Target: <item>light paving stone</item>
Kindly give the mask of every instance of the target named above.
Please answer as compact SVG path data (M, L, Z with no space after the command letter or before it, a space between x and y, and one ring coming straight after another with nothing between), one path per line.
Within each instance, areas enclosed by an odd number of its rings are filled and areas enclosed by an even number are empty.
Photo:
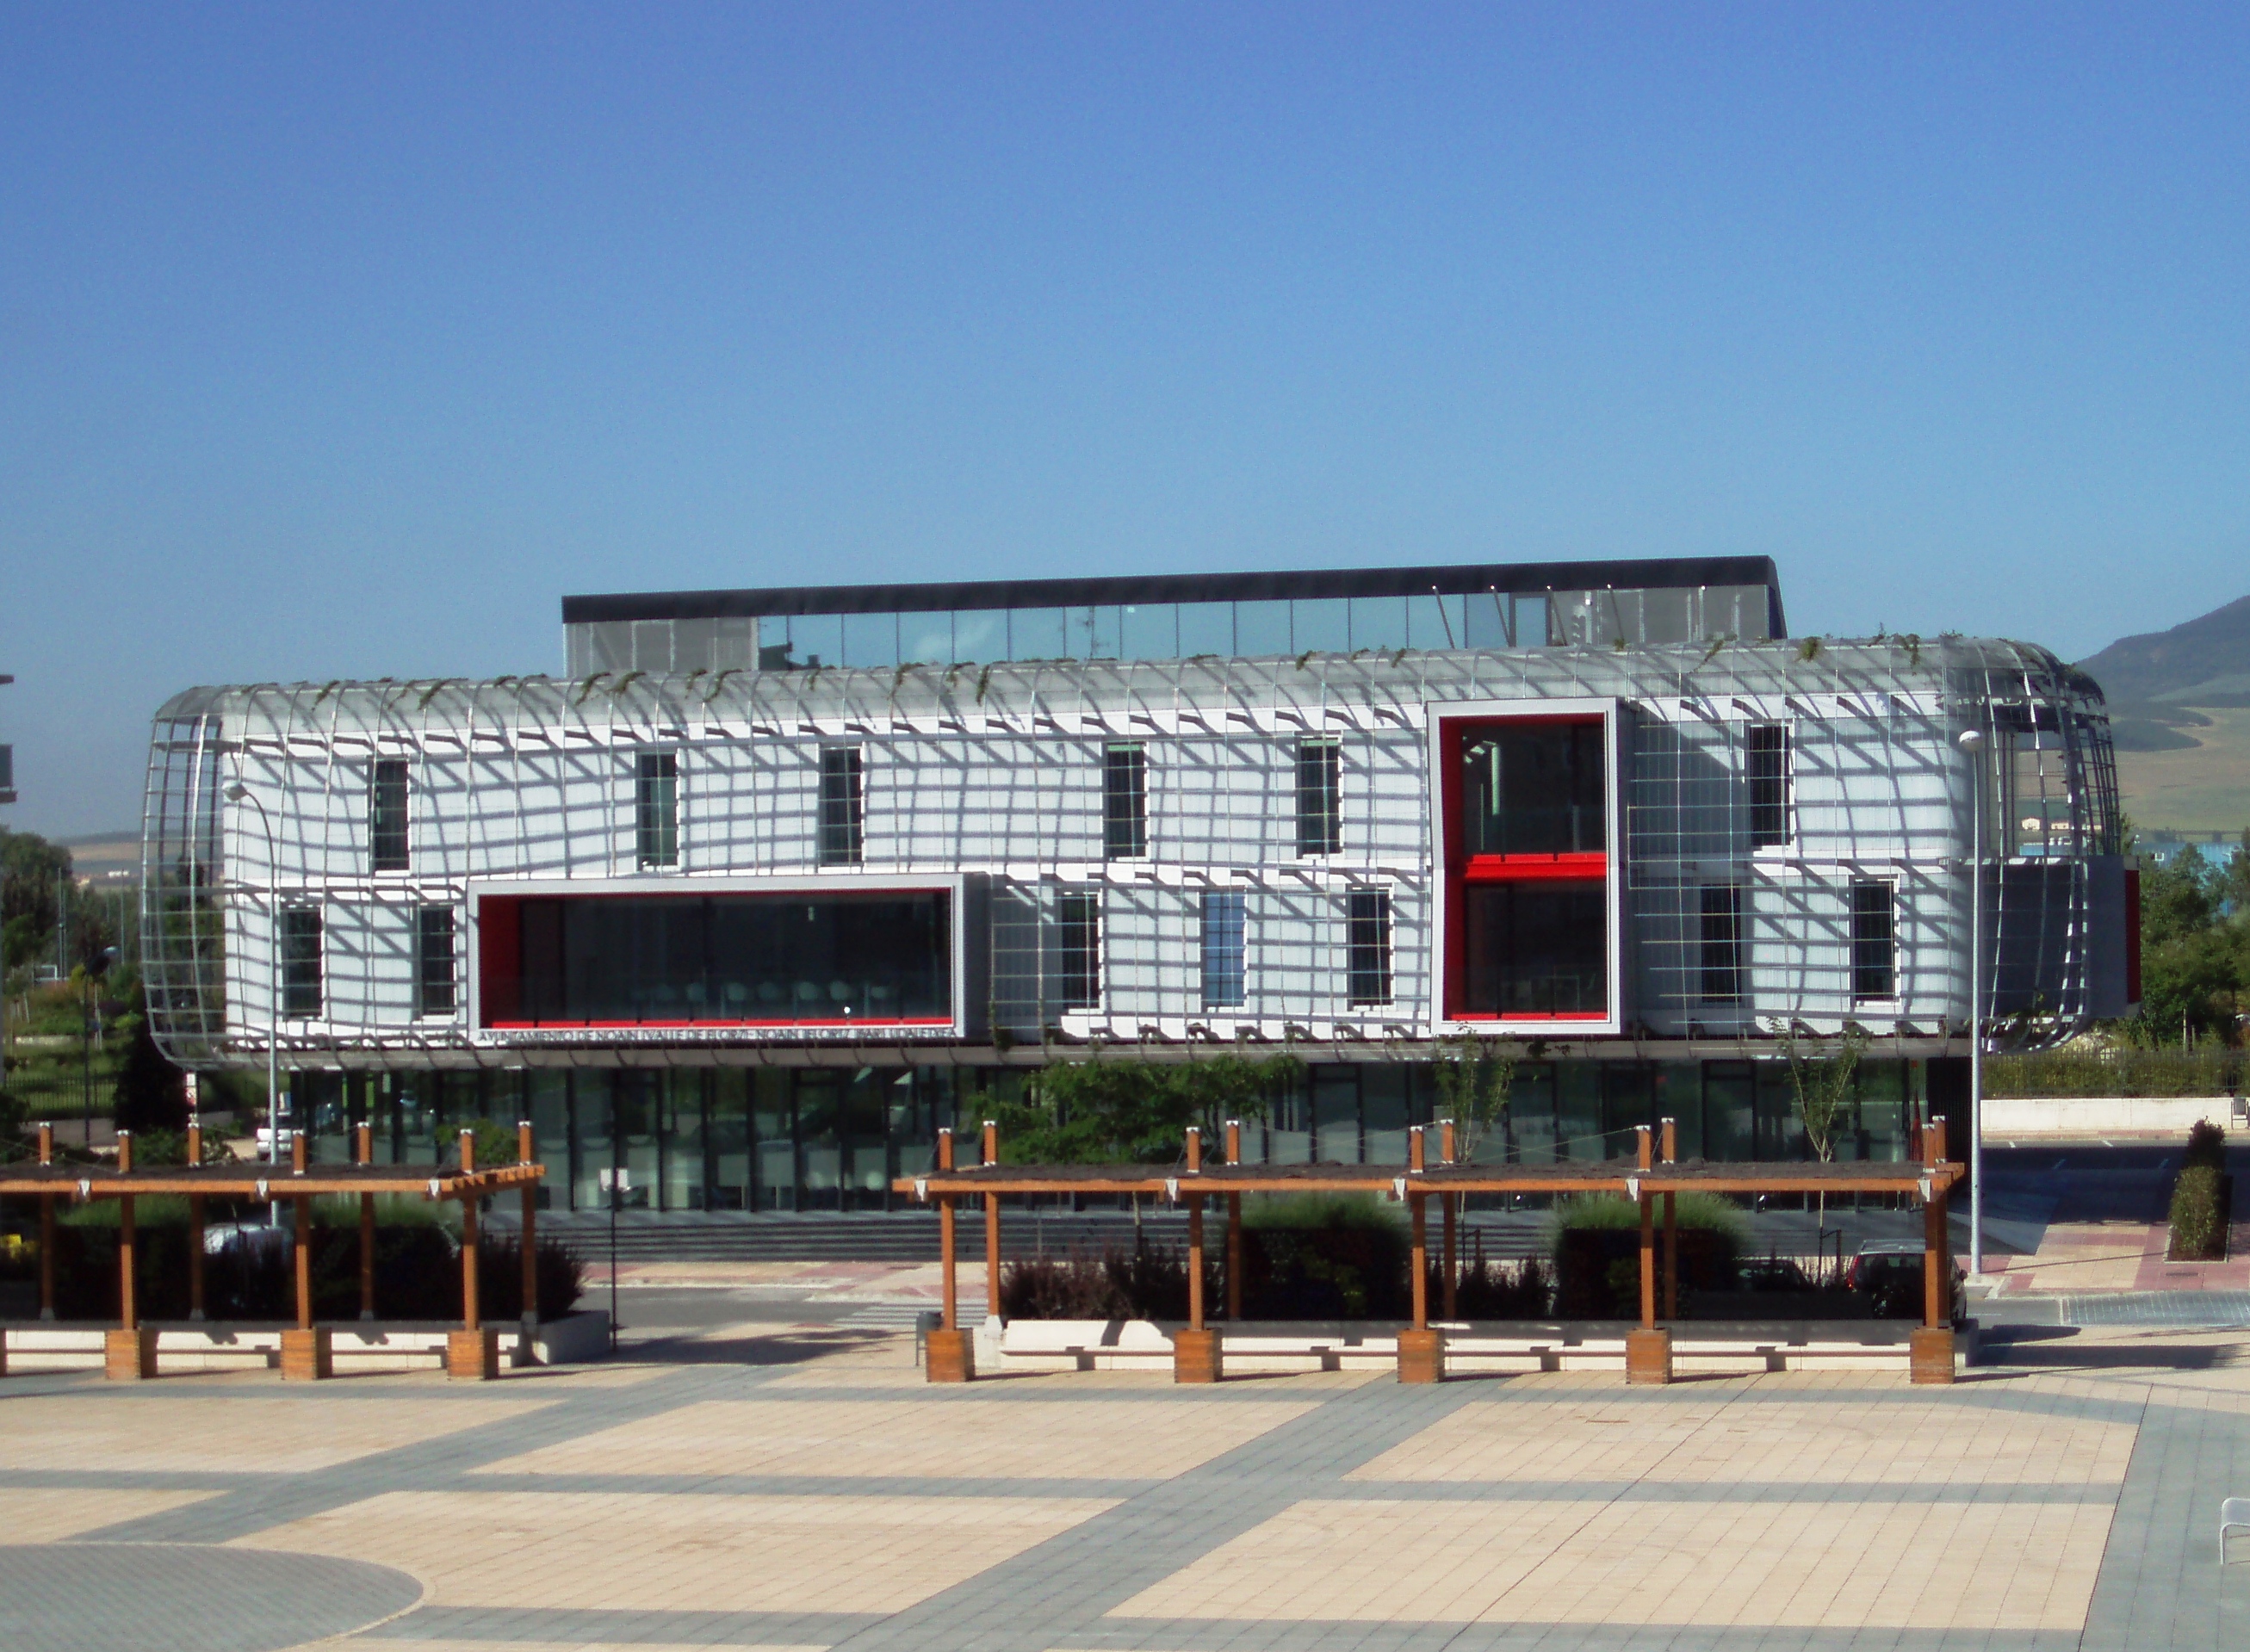
M56 1542L124 1521L196 1503L216 1494L204 1490L70 1488L10 1488L0 1493L0 1533L11 1544L35 1544Z
M993 1404L924 1400L822 1401L810 1399L783 1406L758 1401L708 1401L489 1464L491 1471L513 1474L599 1473L934 1476L966 1474L983 1478L1163 1478L1183 1472L1306 1414L1313 1401L1149 1401L1123 1399L1104 1405Z
M1429 1504L1306 1501L1115 1608L1115 1616L1281 1621L1660 1624L1678 1626L2076 1631L2082 1624L2111 1515L2106 1505L1777 1504L1484 1504L1450 1519Z
M433 1602L487 1607L727 1612L896 1612L1111 1507L1100 1500L972 1498L900 1501L880 1497L682 1497L643 1494L399 1492L286 1524L238 1540L243 1546L367 1559L423 1579Z
M260 1390L238 1389L209 1397L94 1391L13 1398L0 1415L0 1469L196 1470L292 1474L335 1466L404 1445L528 1415L548 1403L545 1400L493 1396L466 1403L395 1398L353 1408L347 1426L338 1409L345 1401L320 1394L280 1394L269 1375Z

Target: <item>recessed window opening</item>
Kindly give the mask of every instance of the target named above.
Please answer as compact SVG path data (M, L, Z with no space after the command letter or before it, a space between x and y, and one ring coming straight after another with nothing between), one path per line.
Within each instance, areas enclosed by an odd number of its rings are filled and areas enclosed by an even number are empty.
M678 863L678 760L675 753L665 752L638 754L636 777L637 863L643 869L673 866Z
M1060 957L1059 1005L1065 1009L1090 1009L1098 1007L1101 998L1101 912L1098 895L1089 893L1063 894L1059 905Z
M1895 942L1895 891L1888 880L1855 881L1851 887L1852 953L1852 995L1855 1001L1886 1001L1896 997Z
M1748 730L1750 837L1753 849L1786 846L1793 836L1791 785L1791 744L1786 726L1779 724L1754 724Z
M1136 742L1111 742L1105 748L1104 786L1104 848L1107 859L1137 858L1147 855L1145 749Z
M1341 853L1341 743L1332 739L1315 738L1299 740L1296 750L1297 854L1302 857L1332 855Z
M1697 996L1706 1003L1737 1003L1743 996L1743 890L1737 885L1707 885L1701 890L1701 928L1700 966Z
M316 1018L323 1012L323 922L321 911L315 906L285 907L280 913L281 1015L290 1018Z
M450 905L429 905L418 908L416 943L416 1015L420 1017L449 1017L455 1014L458 1003L456 913Z
M818 856L821 864L857 864L862 860L864 814L862 753L859 747L828 747L822 748Z
M410 864L409 821L409 762L403 759L384 759L375 761L371 775L369 808L371 869L376 872L407 871Z
M1354 1007L1389 1005L1392 1001L1392 933L1391 895L1382 891L1351 891L1348 903L1347 971L1349 1002Z
M1463 1013L1474 1015L1525 1016L1598 1016L1607 1013L1607 900L1602 881L1572 880L1471 885L1465 891L1467 973Z
M1600 853L1605 849L1605 798L1603 727L1598 721L1564 724L1528 722L1476 730L1462 744L1465 852L1474 857Z
M1245 894L1236 891L1206 891L1201 898L1201 963L1203 1006L1206 1010L1239 1007L1246 1002L1246 905Z

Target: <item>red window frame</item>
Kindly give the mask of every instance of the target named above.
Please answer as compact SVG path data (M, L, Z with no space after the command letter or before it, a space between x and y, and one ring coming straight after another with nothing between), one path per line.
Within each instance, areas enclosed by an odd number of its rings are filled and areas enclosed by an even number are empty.
M1540 882L1571 882L1599 885L1606 898L1611 857L1609 850L1474 856L1465 853L1463 754L1466 735L1490 729L1528 726L1601 726L1607 721L1600 713L1575 712L1519 717L1480 715L1441 719L1439 748L1441 767L1439 827L1446 942L1443 969L1443 1017L1449 1022L1543 1025L1608 1022L1615 1009L1508 1015L1463 1009L1467 969L1467 891L1473 885ZM1604 773L1604 802L1606 813L1614 779ZM1614 937L1605 937L1605 950L1615 946Z

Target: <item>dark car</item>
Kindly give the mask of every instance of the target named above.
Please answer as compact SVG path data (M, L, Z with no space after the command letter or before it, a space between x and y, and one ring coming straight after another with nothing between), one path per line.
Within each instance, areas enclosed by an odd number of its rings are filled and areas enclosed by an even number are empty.
M1740 1269L1740 1288L1744 1291L1760 1292L1808 1291L1816 1288L1801 1266L1794 1260L1775 1256L1744 1263Z

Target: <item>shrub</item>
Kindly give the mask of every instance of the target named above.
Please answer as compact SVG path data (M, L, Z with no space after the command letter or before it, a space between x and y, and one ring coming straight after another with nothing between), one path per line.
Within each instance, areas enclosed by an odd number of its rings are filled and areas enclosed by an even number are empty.
M2226 1167L2225 1132L2217 1125L2207 1121L2199 1121L2191 1127L2183 1160L2184 1166L2206 1166L2215 1171L2224 1173Z
M2175 1185L2170 1215L2170 1257L2174 1260L2216 1260L2225 1256L2226 1228L2221 1197L2222 1173L2207 1163L2191 1164L2182 1171Z
M1639 1203L1614 1194L1596 1194L1558 1201L1553 1214L1552 1240L1556 1260L1555 1315L1563 1318L1636 1318L1639 1313ZM1749 1221L1738 1206L1721 1195L1691 1193L1676 1195L1680 1283L1684 1292L1727 1290L1734 1281L1737 1258L1749 1235ZM1661 1246L1661 1208L1656 1212Z
M1113 1250L1098 1258L1077 1252L1060 1259L1038 1258L1004 1263L1002 1270L1000 1311L1004 1318L1035 1319L1186 1319L1190 1308L1185 1255L1142 1245L1129 1250ZM1217 1259L1206 1251L1204 1287L1207 1314L1218 1307L1222 1281Z
M1535 1256L1513 1268L1479 1257L1464 1266L1456 1285L1455 1318L1468 1320L1537 1320L1549 1317L1555 1291L1550 1270ZM1428 1284L1432 1303L1442 1302L1442 1271L1432 1268Z

